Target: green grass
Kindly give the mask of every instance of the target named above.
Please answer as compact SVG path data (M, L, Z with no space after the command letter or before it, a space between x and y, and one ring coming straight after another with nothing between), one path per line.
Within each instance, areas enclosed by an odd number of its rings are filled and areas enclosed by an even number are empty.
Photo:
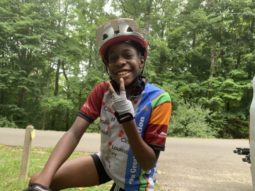
M21 166L22 152L23 152L22 147L16 147L0 145L0 190L9 191L19 191L23 190L27 186L29 179L25 180L19 179ZM29 173L28 176L30 176L41 169L47 160L49 155L52 149L33 148L31 152L30 159ZM110 186L111 186L111 182L106 184L98 186L87 188L66 189L66 190L71 191L85 191L83 190L90 191L104 191L109 190ZM72 158L77 157L83 155L87 155L87 153L83 152L77 152L75 151L72 156Z
M21 164L22 155L23 149L22 147L16 147L10 146L0 145L0 190L9 191L19 191L23 190L27 186L29 179L25 180L19 179ZM37 172L41 169L47 160L50 153L51 149L36 148L32 148L30 157L30 161L29 172L28 177ZM65 189L68 191L106 191L110 189L112 181L105 184L88 188ZM74 158L82 155L86 155L89 153L75 151L70 158ZM157 184L155 190L159 191L161 190Z

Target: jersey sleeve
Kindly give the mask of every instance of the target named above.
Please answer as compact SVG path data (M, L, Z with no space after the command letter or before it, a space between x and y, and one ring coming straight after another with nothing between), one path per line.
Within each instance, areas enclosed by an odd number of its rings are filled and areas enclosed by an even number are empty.
M167 136L167 131L171 116L172 108L171 98L170 97L168 93L163 93L152 101L152 111L149 122L144 135L144 139L153 149L161 151L165 149L165 144Z
M99 116L100 116L101 107L104 93L105 93L106 89L106 84L105 82L101 82L95 86L88 96L86 100L82 106L78 114L78 115L86 120L91 123L92 122Z

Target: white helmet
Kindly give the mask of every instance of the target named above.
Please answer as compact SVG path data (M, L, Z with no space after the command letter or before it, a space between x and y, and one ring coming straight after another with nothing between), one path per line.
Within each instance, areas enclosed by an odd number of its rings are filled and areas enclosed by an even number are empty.
M99 27L96 32L97 40L98 45L100 54L104 63L106 63L107 59L106 57L107 49L111 46L118 43L128 41L132 41L140 45L142 49L144 58L146 61L148 44L146 40L140 32L134 20L127 18L118 18L120 19L116 19L112 20L105 24Z

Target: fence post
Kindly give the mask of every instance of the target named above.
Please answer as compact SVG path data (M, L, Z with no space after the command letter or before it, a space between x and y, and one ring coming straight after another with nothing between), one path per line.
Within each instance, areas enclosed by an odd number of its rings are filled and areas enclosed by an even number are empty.
M253 89L253 98L250 107L250 113L249 130L249 134L250 152L251 170L252 180L253 190L255 190L255 76L254 76L252 81Z
M26 179L28 175L29 161L31 148L32 140L34 136L34 127L32 125L28 125L26 128L25 133L25 137L24 141L23 150L21 166L20 178L25 179Z

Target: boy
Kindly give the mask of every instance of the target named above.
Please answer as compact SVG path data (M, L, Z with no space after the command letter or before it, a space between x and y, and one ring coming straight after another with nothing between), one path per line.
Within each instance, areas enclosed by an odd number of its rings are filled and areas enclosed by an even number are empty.
M137 27L132 19L121 18L110 21L97 29L97 40L100 54L110 78L108 82L102 82L96 85L81 108L79 114L71 127L63 136L59 141L41 172L35 175L31 178L29 187L26 191L57 190L73 187L85 187L97 185L113 180L113 185L110 191L124 191L153 190L155 181L156 165L160 152L164 149L167 133L167 129L171 114L171 104L170 97L166 92L147 82L142 75L147 55L148 43L138 30ZM101 144L101 148L99 153L66 161L77 145L83 134L91 123L100 116Z

